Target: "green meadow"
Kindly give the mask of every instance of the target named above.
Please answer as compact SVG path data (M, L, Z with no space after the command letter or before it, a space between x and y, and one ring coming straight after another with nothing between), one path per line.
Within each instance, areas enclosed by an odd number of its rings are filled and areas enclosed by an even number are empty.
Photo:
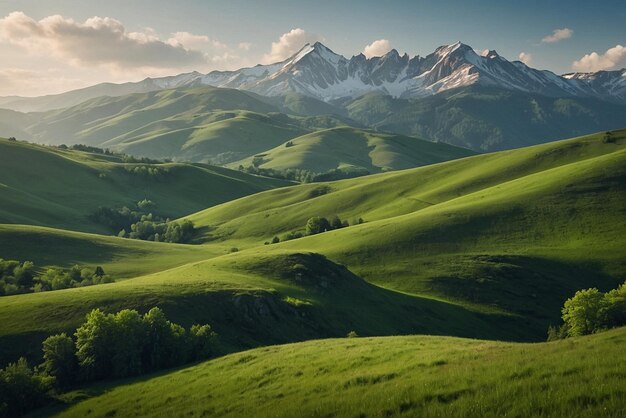
M108 381L75 388L38 414L77 416L525 416L618 416L623 407L624 329L544 344L548 326L559 324L563 302L580 289L595 287L605 292L626 281L626 223L626 130L614 131L609 142L602 133L508 151L479 155L451 146L350 128L332 128L296 137L288 148L283 137L275 136L278 146L264 156L269 168L286 169L293 158L297 167L315 166L317 157L328 161L328 169L360 166L381 173L347 180L300 184L199 163L142 161L115 154L102 154L0 140L0 257L33 262L39 267L102 266L115 283L0 297L0 365L25 357L35 365L42 359L41 342L51 334L74 331L93 308L112 313L131 308L143 313L158 305L171 320L185 327L208 323L218 333L223 357L175 370L124 381ZM131 207L147 198L162 217L192 221L197 231L191 244L177 244L122 238L92 216L100 208ZM310 217L347 220L345 227L313 235L304 234ZM344 154L359 157L352 161L335 151L350 143ZM172 103L190 98L173 94ZM359 338L344 338L353 331Z

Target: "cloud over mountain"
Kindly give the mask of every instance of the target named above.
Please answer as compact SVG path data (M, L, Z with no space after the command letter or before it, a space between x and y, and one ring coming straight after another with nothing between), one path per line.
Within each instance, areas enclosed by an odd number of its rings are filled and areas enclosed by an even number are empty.
M573 62L572 67L575 71L584 72L619 69L626 67L626 47L617 44L616 46L608 49L605 53L601 54L594 52L585 55L580 59Z

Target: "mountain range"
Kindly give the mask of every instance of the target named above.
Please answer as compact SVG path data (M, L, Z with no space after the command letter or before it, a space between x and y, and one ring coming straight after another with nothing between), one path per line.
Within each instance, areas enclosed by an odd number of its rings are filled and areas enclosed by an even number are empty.
M347 58L334 52L319 41L312 45L307 44L295 54L283 61L267 65L259 65L234 71L213 71L207 74L196 72L158 78L148 78L139 82L118 84L106 83L61 94L30 98L12 96L0 98L0 107L21 111L43 111L75 105L86 100L104 95L115 96L174 88L205 85L250 91L266 96L278 96L294 92L329 102L335 102L375 92L399 98L420 98L462 87L474 86L495 87L513 91L557 97L591 98L623 104L626 100L626 69L588 73L571 73L560 76L549 71L534 69L519 61L508 61L493 50L478 53L471 47L460 42L440 47L426 57L401 55L394 48L383 56L367 58L363 53Z

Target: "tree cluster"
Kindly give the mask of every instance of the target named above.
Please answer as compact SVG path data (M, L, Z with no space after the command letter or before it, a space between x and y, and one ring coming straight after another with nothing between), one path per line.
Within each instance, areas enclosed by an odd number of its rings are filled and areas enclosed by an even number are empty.
M563 324L559 327L550 327L548 331L548 341L573 336L578 336L590 334L616 327L626 325L626 282L616 289L604 293L595 288L581 290L576 292L574 296L566 301L562 310Z
M188 220L184 220L180 222L174 221L169 221L165 222L152 220L152 214L143 216L139 222L135 223L130 226L130 233L123 229L119 232L118 236L126 238L145 240L158 242L179 243L187 243L191 241L195 232L195 228L192 222Z
M113 314L107 314L96 308L86 316L86 320L76 331L73 338L65 333L50 336L43 343L43 363L34 369L30 369L24 357L0 371L0 416L18 416L46 402L53 387L59 390L64 390L79 382L87 382L102 379L134 376L213 357L218 353L217 335L209 325L194 325L187 329L168 320L162 310L155 307L142 316L135 310L123 310Z
M304 231L291 231L282 237L282 241L286 241L301 238L305 236L313 235L350 226L350 222L347 220L342 220L336 215L329 220L328 218L318 216L309 218L305 226ZM278 236L274 236L272 240L265 243L266 245L279 243L281 240ZM364 222L362 218L358 218L352 222L353 225L360 224Z
M347 170L337 169L333 169L323 173L315 172L303 169L287 169L281 170L269 168L263 168L258 166L262 161L253 159L253 164L247 167L240 165L238 169L246 173L281 179L294 181L302 183L309 183L340 180L364 176L370 174L368 170L362 169Z
M76 265L69 269L49 268L39 274L33 262L28 261L22 262L15 260L6 260L0 259L0 296L65 289L75 287L79 287L112 282L112 278L106 275L102 267L98 266L94 269L87 267L83 267Z
M153 178L157 179L161 179L168 175L170 171L168 167L153 166L143 165L138 165L136 166L129 166L123 167L127 172L139 176Z

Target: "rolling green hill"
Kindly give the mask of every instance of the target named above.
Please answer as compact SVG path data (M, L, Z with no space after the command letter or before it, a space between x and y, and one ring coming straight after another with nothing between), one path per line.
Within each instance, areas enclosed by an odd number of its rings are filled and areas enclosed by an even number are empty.
M52 144L72 144L81 143L152 158L170 158L200 162L224 163L247 157L274 147L290 139L312 131L345 124L342 118L316 113L304 116L289 116L279 111L290 111L290 107L299 108L301 102L305 110L322 110L319 105L314 105L301 98L273 104L266 98L242 91L204 86L198 87L163 90L115 97L99 97L72 107L36 114L20 115L22 133L35 141Z
M526 326L539 336L550 322L557 320L562 301L576 290L585 287L611 288L626 278L626 262L620 249L625 243L623 216L626 211L626 131L614 132L614 142L605 143L601 134L516 150L477 156L419 168L320 185L308 185L266 192L214 207L189 217L197 224L213 226L206 238L216 242L227 242L242 248L255 247L275 236L283 237L290 232L302 231L309 217L339 215L341 219L365 218L364 224L249 251L261 252L290 250L319 252L347 266L364 279L383 287L419 295L453 300L469 306L495 307L527 318Z
M336 169L348 171L355 170L371 173L412 168L468 156L475 154L468 150L439 143L435 143L401 135L383 133L347 127L340 127L318 131L295 138L279 146L259 154L255 157L232 163L231 167L255 165L260 168L267 168L277 170L300 169L321 173Z
M112 233L89 218L99 206L114 207L133 204L141 199L149 199L156 203L159 213L174 218L217 204L260 191L289 184L282 181L254 176L223 168L200 164L165 163L161 164L124 163L120 157L53 148L0 139L0 223L25 224L47 226L94 232Z
M626 362L622 349L626 341L626 329L622 328L604 333L562 341L537 344L517 344L425 336L411 337L336 339L262 348L228 356L176 371L132 382L126 381L114 388L99 385L86 392L88 399L80 401L80 393L74 394L77 404L65 410L59 408L48 412L67 417L152 416L291 417L295 416L372 417L384 416L459 417L533 416L552 417L621 417L625 400L623 381Z

